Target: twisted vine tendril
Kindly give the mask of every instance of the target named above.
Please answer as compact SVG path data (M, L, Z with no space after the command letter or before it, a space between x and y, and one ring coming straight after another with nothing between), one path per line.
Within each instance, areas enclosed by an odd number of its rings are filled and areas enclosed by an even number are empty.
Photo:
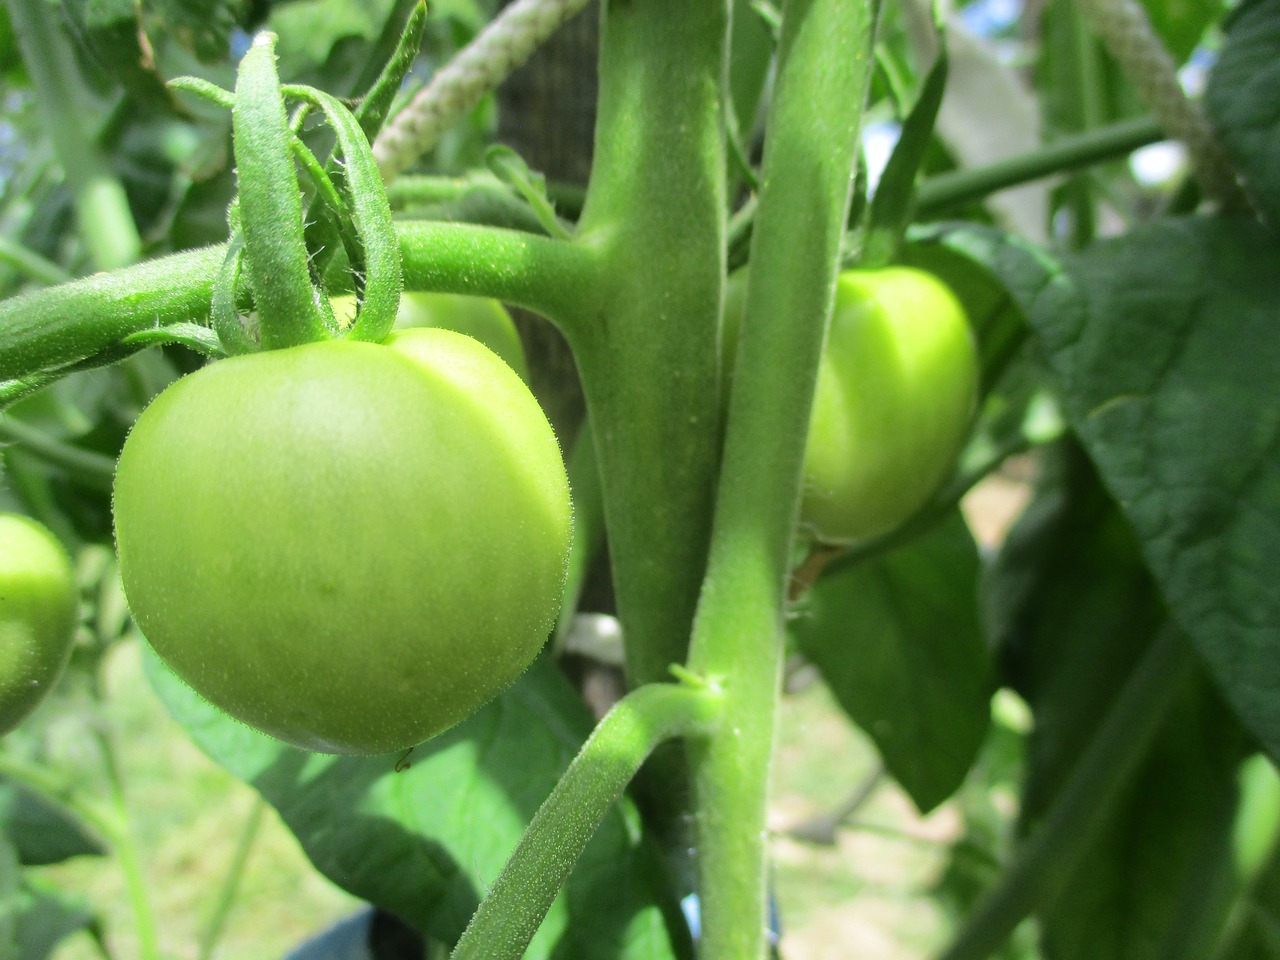
M392 180L432 147L456 120L516 69L565 22L583 9L591 0L518 0L509 6L448 64L383 129L373 145L373 153L385 181Z

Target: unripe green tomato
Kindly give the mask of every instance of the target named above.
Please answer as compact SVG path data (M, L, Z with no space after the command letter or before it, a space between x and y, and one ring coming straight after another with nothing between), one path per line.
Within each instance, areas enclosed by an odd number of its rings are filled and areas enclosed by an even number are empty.
M556 439L535 400L515 372L475 339L430 328L393 334L384 344L332 341L232 358L211 365L171 385L144 411L126 441L117 469L114 502L117 544L126 596L140 628L161 658L202 696L242 722L295 745L323 752L369 754L404 749L455 725L514 681L536 656L558 614L572 527L567 479Z
M0 513L0 734L9 732L30 714L60 676L69 656L78 614L78 593L70 560L55 537L45 527L23 516Z
M979 366L972 333L961 305L948 288L931 274L906 266L842 272L838 278L833 312L820 363L807 439L801 519L819 541L834 543L862 542L893 530L923 505L948 476L968 432L975 406ZM734 277L726 301L726 350L737 343L733 317L743 311L744 283Z
M499 356L527 382L528 378L527 363L522 344L511 316L499 301L487 298L453 294L405 291L401 295L395 326L397 330L421 327L447 329L473 337ZM334 311L341 322L349 323L354 320L356 305L354 296L345 295L333 298Z

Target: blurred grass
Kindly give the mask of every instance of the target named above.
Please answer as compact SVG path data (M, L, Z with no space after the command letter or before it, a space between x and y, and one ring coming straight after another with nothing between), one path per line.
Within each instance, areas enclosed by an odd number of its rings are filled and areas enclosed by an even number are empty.
M143 676L137 641L123 641L113 650L105 667L108 695L103 719L118 751L134 833L143 858L164 956L177 960L193 960L257 795L201 753L160 705ZM358 907L359 902L320 876L310 865L292 835L268 807L248 859L241 886L214 956L223 960L277 960L311 934ZM110 858L80 858L38 871L61 888L85 896L105 918L110 945L119 960L138 956L134 921L119 866ZM87 936L79 935L66 941L54 955L55 960L101 960L96 947ZM84 757L84 786L105 799L106 784L95 755Z
M948 843L960 826L954 810L945 806L927 818L920 818L905 795L889 779L882 780L861 808L836 833L833 847L795 839L787 833L802 823L840 808L878 768L878 756L869 740L851 726L823 684L814 682L783 700L770 820L776 895L782 919L781 951L785 960L903 960L926 957L946 940L947 921L927 892L944 866Z

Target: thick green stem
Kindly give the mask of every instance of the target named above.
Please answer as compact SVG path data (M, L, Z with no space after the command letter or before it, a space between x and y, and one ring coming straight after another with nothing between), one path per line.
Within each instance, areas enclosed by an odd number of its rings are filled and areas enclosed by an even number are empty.
M0 383L75 363L111 350L130 333L181 322L208 323L214 278L225 257L226 246L216 246L179 254L0 301ZM590 318L594 309L596 262L591 252L570 244L521 232L460 224L409 221L397 223L406 288L493 296L541 313L567 329Z
M72 194L79 227L95 267L103 271L124 266L137 261L142 245L123 188L89 134L91 125L81 111L77 69L56 18L58 7L43 0L9 0L10 15L25 63L37 93L41 110Z
M1172 703L1179 697L1193 673L1194 657L1186 639L1170 626L1161 632L1126 683L1066 785L1031 838L1022 847L997 884L975 910L940 960L983 960L998 949L1023 919L1052 902L1073 876L1080 859L1108 819L1117 800L1163 722Z
M615 705L601 721L536 814L457 945L451 960L520 960L585 845L655 746L671 738L704 736L718 719L721 699L717 690L689 685L655 684L637 689Z
M998 191L1056 174L1124 156L1139 148L1161 140L1166 136L1154 118L1141 118L1105 126L1063 138L1026 153L1017 155L987 166L956 171L938 175L923 182L916 195L917 212L921 215L931 216L957 205L983 198Z
M792 0L785 7L776 86L767 129L760 201L752 247L746 313L735 369L709 565L693 639L690 667L725 688L725 719L711 739L692 753L697 791L702 955L707 960L755 960L765 953L765 811L781 665L784 596L799 501L804 442L825 326L832 306L842 235L850 196L859 125L870 76L876 8L862 0Z
M600 465L616 593L626 644L628 673L633 684L664 680L670 663L683 661L705 563L719 444L717 335L724 267L725 207L725 153L722 112L729 0L616 0L605 6L601 33L600 94L593 170L576 242L597 255L601 268L600 322L569 332L591 415Z

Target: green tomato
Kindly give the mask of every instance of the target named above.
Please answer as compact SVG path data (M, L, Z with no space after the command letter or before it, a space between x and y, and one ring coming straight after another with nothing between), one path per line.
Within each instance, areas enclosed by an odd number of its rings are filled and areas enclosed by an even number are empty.
M962 306L948 288L930 274L911 268L891 267L886 269L844 272L838 279L834 309L818 374L805 460L805 486L801 515L819 539L833 543L862 541L893 530L922 506L949 475L969 429L976 402L978 363L973 337Z
M452 330L478 340L500 357L527 382L528 378L527 364L522 344L511 316L501 303L494 299L454 294L405 291L401 296L396 322L396 329L424 327ZM356 302L353 296L345 295L333 298L333 305L339 321L346 325L354 321Z
M202 696L236 718L279 739L319 752L370 754L405 749L452 726L511 684L535 658L558 614L572 529L567 479L555 436L532 395L513 371L477 340L432 328L395 333L384 344L332 341L232 358L211 365L171 385L145 410L128 437L118 463L114 499L116 535L126 596L139 627L161 658Z
M43 526L23 516L0 513L0 733L10 732L35 708L59 677L69 657L78 611L78 595L73 571L67 556L56 538Z
M949 474L966 437L975 408L979 366L973 338L963 308L949 289L932 275L913 268L844 271L838 278L833 312L820 363L806 445L801 520L818 540L833 543L863 542L894 529L924 505ZM731 358L745 304L745 272L730 278L726 298L725 351Z

